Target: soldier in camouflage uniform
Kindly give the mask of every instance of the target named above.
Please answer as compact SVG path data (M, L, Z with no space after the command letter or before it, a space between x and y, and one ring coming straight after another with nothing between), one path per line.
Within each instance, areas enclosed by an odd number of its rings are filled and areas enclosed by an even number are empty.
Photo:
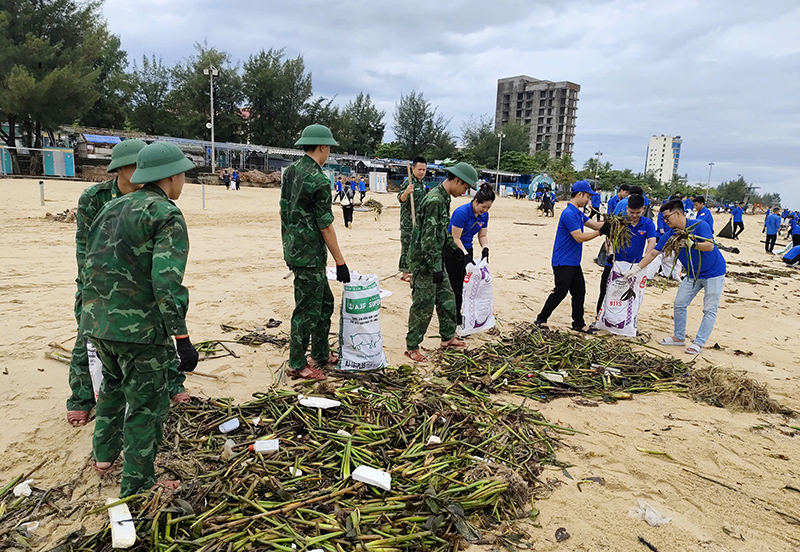
M427 195L420 206L409 252L411 273L412 301L409 316L405 355L417 362L425 362L429 360L418 350L431 320L434 304L437 312L442 348L453 347L464 347L465 343L455 337L456 321L455 298L448 278L444 278L443 267L443 253L445 248L456 249L455 244L448 230L451 197L458 197L464 194L468 188L477 189L477 171L469 164L461 162L449 168L446 180Z
M145 142L133 139L122 141L114 147L108 171L118 173L115 178L94 185L86 189L79 198L77 212L76 255L78 271L74 310L77 323L80 327L80 314L82 306L82 289L81 272L85 263L87 238L91 225L103 206L111 200L141 188L141 184L133 184L130 179L136 169L136 158L140 150L146 146ZM95 403L94 392L89 370L86 336L79 333L73 346L69 372L69 384L72 392L67 402L68 413L67 418L69 423L75 427L83 426L88 422L89 414ZM175 370L169 378L169 391L174 400L182 402L190 399L183 386L185 375Z
M401 242L401 254L399 262L399 269L402 273L401 280L410 281L410 271L408 253L414 227L412 213L412 196L413 198L414 217L418 216L420 206L425 196L425 186L423 181L427 168L427 161L422 157L416 157L412 162L412 182L408 183L408 178L404 179L402 191L397 196L401 205L400 218Z
M189 248L187 228L181 210L171 201L179 198L184 182L184 172L194 166L174 144L154 143L142 149L137 158L137 167L130 181L145 184L140 190L112 201L98 215L88 235L85 265L82 272L83 302L80 331L90 337L103 364L103 382L99 391L93 440L93 463L98 474L106 473L123 449L124 459L120 496L125 497L154 485L156 480L153 462L163 434L163 424L169 409L168 377L171 370L192 371L199 356L189 340L185 319L188 306L188 291L182 284Z
M333 224L334 219L331 208L331 183L321 168L328 159L331 146L338 145L329 129L322 125L315 124L306 127L296 145L304 147L305 155L287 168L282 178L280 206L282 243L285 261L294 275L295 308L292 317L290 331L289 373L293 378L326 379L325 375L314 366L338 362L338 356L330 353L328 338L334 306L334 299L326 277L327 249L331 252L337 266L337 281L350 282L350 274L339 247ZM311 364L305 357L311 342Z

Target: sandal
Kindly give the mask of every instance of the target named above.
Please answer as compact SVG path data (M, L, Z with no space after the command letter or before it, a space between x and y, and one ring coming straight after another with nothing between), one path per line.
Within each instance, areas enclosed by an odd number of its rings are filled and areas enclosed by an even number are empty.
M411 277L410 273L404 273L401 277L400 279L405 282L409 282L411 281Z
M681 346L681 347L685 345L685 341L674 341L673 336L669 336L658 341L658 344L664 346Z
M89 411L68 411L67 418L68 423L74 427L81 427L87 424L89 420Z
M288 370L288 375L293 379L302 379L319 380L323 380L328 379L326 375L313 366L308 365L300 370Z
M312 364L316 366L324 366L328 364L333 365L338 364L339 360L339 356L335 353L330 353L327 359L321 360L317 360L312 358L309 364Z
M702 352L703 348L703 347L694 343L688 347L685 351L687 354L696 355L700 354Z
M160 480L150 488L151 491L159 488L163 488L169 490L176 490L180 488L181 484L181 480Z
M466 348L466 343L462 340L454 337L447 341L443 341L440 345L441 349L446 349L451 347L456 348Z
M177 403L186 403L190 402L191 398L191 397L186 391L178 393L171 397L171 401Z
M538 328L542 330L550 330L550 328L547 323L542 321L536 320L533 324Z
M573 325L573 330L577 331L577 332L586 334L591 335L595 334L599 332L598 328L595 327L591 325L587 325L589 326L579 327L574 327Z
M106 467L99 467L96 460L92 458L91 465L94 470L99 476L103 476L110 472L114 465L114 460Z
M428 362L429 359L420 353L418 349L413 350L408 350L404 352L404 355L412 360L412 361L421 363Z

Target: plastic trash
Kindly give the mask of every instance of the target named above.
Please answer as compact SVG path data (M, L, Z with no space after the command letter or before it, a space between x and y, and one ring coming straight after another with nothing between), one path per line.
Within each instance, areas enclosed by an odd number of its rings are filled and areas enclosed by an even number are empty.
M359 465L352 473L352 478L357 481L363 482L387 491L391 491L391 474L387 472L363 465Z
M230 432L234 431L240 427L240 421L238 417L232 419L225 422L219 426L219 431L224 434L230 433Z
M426 444L429 446L432 445L441 444L441 438L435 435L431 435L428 439Z
M303 406L310 408L328 409L338 407L342 404L339 401L322 397L306 397L300 394L299 399L299 403Z
M645 521L651 526L656 527L669 523L671 519L662 516L658 511L653 508L644 499L638 499L638 507L629 510L629 515L636 517Z
M261 439L263 440L257 440L254 444L249 446L249 450L258 453L270 453L278 451L279 447L279 439L273 439L267 440Z
M564 383L564 377L569 374L564 371L559 371L559 373L541 372L540 375L543 378L551 382L558 383Z
M340 429L338 431L337 429L337 434L348 437L352 436L352 434L344 430Z
M18 529L22 530L30 534L34 533L39 527L39 521L32 521L30 522L21 523L18 527Z
M30 486L34 481L34 479L29 479L22 482L15 486L13 490L14 497L27 497L32 494L32 490Z
M253 426L258 426L261 420L261 418L260 417L256 417L252 419L251 422Z
M293 477L299 477L303 475L303 471L300 469L293 466L288 467L289 474Z
M136 530L127 504L120 504L108 509L112 536L112 546L115 548L128 548L134 545L136 541ZM120 500L115 498L107 498L106 505L112 504Z
M221 456L223 460L228 460L235 455L233 448L235 446L235 442L231 439L227 439L223 446L223 450Z

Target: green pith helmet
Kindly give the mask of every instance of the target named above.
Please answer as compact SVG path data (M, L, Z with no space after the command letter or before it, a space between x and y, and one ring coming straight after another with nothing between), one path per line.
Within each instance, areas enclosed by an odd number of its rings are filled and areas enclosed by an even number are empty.
M195 166L175 144L163 142L155 142L140 150L136 162L137 167L131 179L131 183L140 184L154 182L186 172Z
M313 124L308 126L303 130L300 138L295 143L295 145L300 146L309 145L314 146L318 145L339 146L338 142L334 139L331 130L323 125L317 124Z
M147 145L144 141L137 139L128 139L119 143L113 148L111 162L108 167L108 173L122 167L129 165L135 165L138 153Z
M460 162L446 169L448 172L459 178L467 184L468 184L471 189L477 190L477 184L478 174L475 168L467 162Z

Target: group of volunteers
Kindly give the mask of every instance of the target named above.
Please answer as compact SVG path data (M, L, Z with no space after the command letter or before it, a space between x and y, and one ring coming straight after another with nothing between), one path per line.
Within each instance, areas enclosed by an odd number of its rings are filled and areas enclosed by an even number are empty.
M713 329L726 273L726 263L713 238L712 221L707 223L703 197L695 197L692 203L698 215L694 221L688 221L686 214L686 205L680 197L672 197L661 205L658 219L663 220L664 230L659 234L653 221L643 216L647 202L640 187L627 187L623 186L609 204L609 211L626 217L631 240L629 246L609 254L601 281L598 312L602 304L609 276L615 261L624 261L633 265L623 276L630 281L636 280L640 272L658 257L669 239L678 231L688 231L689 237L682 241L678 259L687 271L674 301L674 334L658 341L660 345L686 347L686 316L688 306L699 292L703 291L703 319L693 341L685 350L690 354L700 354ZM583 210L598 194L586 180L572 184L570 201L560 215L552 255L555 288L546 300L534 323L542 329L550 329L547 323L551 314L569 293L572 306L572 329L583 333L592 334L598 331L594 325L587 324L584 317L585 281L581 266L582 244L602 235L609 236L611 223L590 220Z

